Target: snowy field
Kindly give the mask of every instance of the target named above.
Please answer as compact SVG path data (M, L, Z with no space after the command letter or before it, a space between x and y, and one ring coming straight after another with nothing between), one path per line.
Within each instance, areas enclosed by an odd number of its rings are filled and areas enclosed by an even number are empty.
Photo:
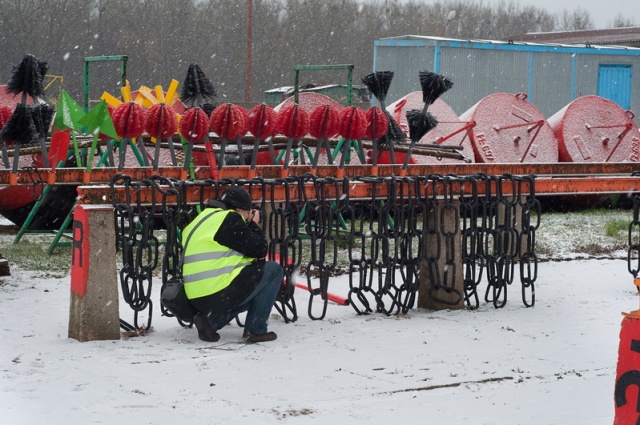
M69 278L39 278L32 272L12 269L12 276L0 280L0 423L9 425L164 424L188 423L199 424L463 424L527 425L562 424L599 425L613 423L613 399L621 312L638 309L638 296L624 260L595 259L540 263L534 308L523 307L518 286L510 286L507 306L499 311L484 303L478 311L438 311L412 310L408 315L388 317L378 313L359 317L351 307L331 304L324 321L312 321L306 315L308 295L302 290L296 293L300 319L287 325L274 313L269 327L280 336L275 342L252 345L241 344L241 331L235 323L222 330L219 343L200 342L194 329L182 329L175 320L154 313L153 332L143 337L82 343L68 338ZM347 290L347 277L332 278L329 291L344 295ZM121 317L129 322L133 316L127 304L120 302Z

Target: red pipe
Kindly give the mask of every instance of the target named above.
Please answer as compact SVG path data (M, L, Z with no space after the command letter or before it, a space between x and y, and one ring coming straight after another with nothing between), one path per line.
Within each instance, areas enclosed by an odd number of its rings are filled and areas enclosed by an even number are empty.
M211 178L218 179L218 175L217 164L211 140L207 139L205 142L205 148L208 160L210 170L211 174Z
M343 297L341 297L337 295L329 293L327 293L327 299L331 301L340 305L347 305L349 304L349 300ZM308 291L310 291L309 290L308 286L299 283L295 283L295 287L298 288Z

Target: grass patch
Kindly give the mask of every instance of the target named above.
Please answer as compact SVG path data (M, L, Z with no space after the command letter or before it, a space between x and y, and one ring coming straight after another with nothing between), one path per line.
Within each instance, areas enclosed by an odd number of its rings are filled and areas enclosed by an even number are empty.
M25 237L17 244L13 245L13 234L11 238L4 237L0 239L0 253L8 260L12 268L14 265L21 269L37 271L40 273L39 277L53 277L57 278L65 276L69 273L71 259L69 246L58 246L50 256L47 251L52 240L52 236L46 237L30 235Z
M625 237L627 237L630 220L614 219L615 220L608 221L605 225L605 233L607 236L616 238L621 236L620 233L623 232Z
M540 260L571 258L577 253L593 256L619 255L619 251L627 251L628 227L634 213L630 210L598 209L567 213L542 213L539 227L536 232L536 242L535 251ZM9 267L35 271L44 277L61 277L67 275L70 269L71 250L69 246L58 246L51 256L47 252L54 236L46 234L35 234L25 235L17 246L12 243L18 228L11 226L0 226L0 254L9 261ZM307 267L312 258L316 261L322 258L327 266L331 266L338 270L348 270L350 255L358 264L362 256L371 257L372 244L379 243L379 250L385 249L387 253L393 255L396 249L401 249L404 245L396 247L392 240L384 248L381 240L377 241L370 232L369 225L358 220L347 221L347 225L355 227L355 235L346 229L340 229L340 233L332 232L335 240L327 240L323 246L312 247L310 239L302 237L298 261L302 269ZM161 272L161 260L165 247L161 244L159 251L158 266L154 272L158 276ZM412 255L418 255L418 238L411 238ZM119 250L116 256L117 269L122 269L122 254ZM163 241L165 236L163 231L158 231L153 234ZM446 247L441 239L441 250ZM532 216L533 225L538 217ZM304 229L300 229L300 234L304 233ZM404 239L400 244L408 242ZM382 261L382 257L378 257L378 261ZM324 253L319 252L324 247Z

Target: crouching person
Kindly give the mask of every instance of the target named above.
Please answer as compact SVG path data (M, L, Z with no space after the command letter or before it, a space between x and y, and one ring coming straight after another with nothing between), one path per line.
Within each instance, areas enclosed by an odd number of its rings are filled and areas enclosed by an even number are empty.
M267 330L267 321L283 280L283 269L277 262L264 260L269 248L266 239L258 224L260 220L260 210L253 209L250 194L241 187L234 186L225 190L219 200L209 200L204 210L183 230L182 241L186 248L184 253L183 274L186 295L198 313L193 320L201 340L212 342L218 341L220 337L217 331L224 327L240 313L247 311L243 336L246 342L262 342L275 340L278 335Z

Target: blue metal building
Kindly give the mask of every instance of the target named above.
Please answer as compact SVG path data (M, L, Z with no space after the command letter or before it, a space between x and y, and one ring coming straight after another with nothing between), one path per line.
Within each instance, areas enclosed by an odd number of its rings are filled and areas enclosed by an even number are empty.
M478 40L463 40L408 35L382 39L374 41L374 70L395 71L387 99L387 105L411 92L421 90L418 75L420 71L431 70L449 77L454 83L454 87L443 95L443 99L459 116L487 95L500 92L509 93L526 93L528 101L534 105L548 118L578 97L586 95L597 95L614 101L624 109L640 111L640 48L613 46L547 44Z

